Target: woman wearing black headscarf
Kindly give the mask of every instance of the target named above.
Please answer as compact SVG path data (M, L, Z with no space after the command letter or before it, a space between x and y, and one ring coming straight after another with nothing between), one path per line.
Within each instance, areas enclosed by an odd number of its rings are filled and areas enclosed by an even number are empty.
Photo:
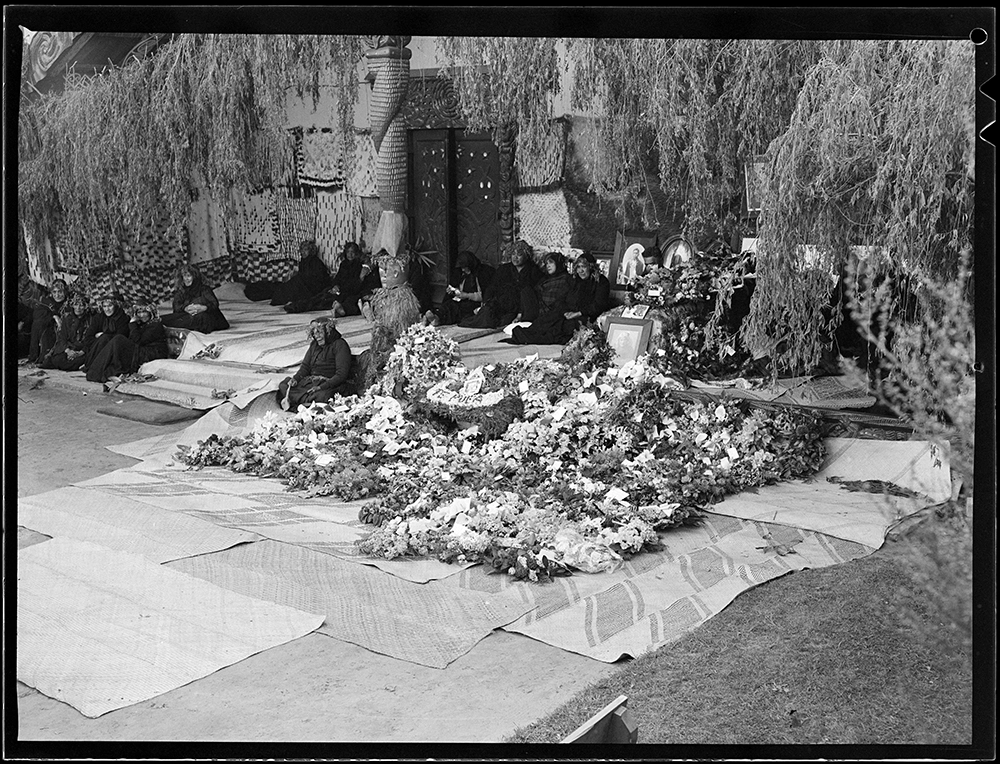
M109 294L103 297L99 304L99 311L92 316L87 330L88 342L84 358L83 369L88 369L96 357L106 346L114 336L128 336L130 325L130 320L128 315L122 307L120 298Z
M86 352L93 341L93 337L89 332L92 319L92 315L85 298L82 294L77 293L69 299L69 309L56 319L57 329L55 343L52 348L40 361L41 368L74 371L80 369L84 363Z
M465 327L498 328L507 325L516 319L521 313L521 294L524 289L532 290L542 277L542 271L533 259L531 246L523 240L518 240L504 248L511 261L497 267L491 283L484 293L482 306L471 315L461 320L458 325Z
M446 290L446 294L438 315L440 324L455 324L467 317L473 315L476 309L482 304L484 292L490 288L494 274L494 268L480 262L474 254L468 251L463 251L458 254L455 263L454 274Z
M516 326L512 332L512 344L565 344L581 325L592 322L610 306L610 283L600 272L592 255L585 253L575 261L573 277L569 277L564 300L547 308L540 308L538 316L528 327Z
M279 385L277 396L279 403L283 409L294 411L301 405L330 400L334 395L351 395L354 391L351 380L352 356L348 343L337 330L335 321L327 316L312 320L307 331L311 342L298 371L294 375L283 380Z
M128 336L114 335L96 355L88 367L86 376L89 381L104 382L113 376L136 373L146 361L168 358L167 331L158 317L156 306L148 304L137 304L133 309L134 317L130 323Z
M228 329L230 325L222 313L213 289L203 282L200 272L191 264L183 264L177 269L174 295L172 301L172 313L163 316L161 320L164 326L191 330L203 333Z
M28 358L29 363L38 363L54 345L56 340L56 318L68 304L67 301L70 295L67 283L62 279L55 279L47 290L41 288L37 289L30 299L29 306L32 310Z

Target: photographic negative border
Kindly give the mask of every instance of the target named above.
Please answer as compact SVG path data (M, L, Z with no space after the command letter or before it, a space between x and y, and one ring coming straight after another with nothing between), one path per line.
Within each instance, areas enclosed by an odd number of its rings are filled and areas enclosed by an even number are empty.
M608 319L605 333L609 343L616 351L615 361L616 365L622 365L637 358L647 351L653 323L651 319L637 319L617 317ZM627 357L618 351L613 342L612 334L614 329L634 335L638 334L638 339L635 345L635 354Z
M648 232L642 231L638 232L617 232L615 250L610 265L608 278L611 283L611 288L615 290L625 290L629 285L618 281L618 277L622 262L622 258L626 250L633 244L641 244L644 248L655 246L656 242L656 234Z

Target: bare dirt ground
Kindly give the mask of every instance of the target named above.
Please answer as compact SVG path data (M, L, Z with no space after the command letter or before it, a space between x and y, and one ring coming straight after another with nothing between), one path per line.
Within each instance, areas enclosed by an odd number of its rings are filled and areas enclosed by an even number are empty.
M91 719L17 681L17 740L27 741L345 742L448 742L493 743L548 714L590 684L614 672L616 667L540 643L526 637L497 630L443 671L389 658L317 632L255 655L204 678L150 700ZM181 429L191 424L147 425L97 413L97 409L124 396L106 395L95 385L88 394L44 384L30 390L23 377L18 384L16 402L16 445L8 437L8 448L16 448L17 497L34 495L134 464L135 460L110 452L104 447ZM28 543L39 534L19 532Z

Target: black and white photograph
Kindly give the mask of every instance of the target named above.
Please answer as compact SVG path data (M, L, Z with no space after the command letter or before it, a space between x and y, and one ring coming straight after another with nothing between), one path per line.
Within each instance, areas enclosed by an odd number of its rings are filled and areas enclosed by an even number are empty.
M5 758L469 760L992 759L995 755L995 103L981 88L995 73L995 8L112 6L5 5L5 160Z

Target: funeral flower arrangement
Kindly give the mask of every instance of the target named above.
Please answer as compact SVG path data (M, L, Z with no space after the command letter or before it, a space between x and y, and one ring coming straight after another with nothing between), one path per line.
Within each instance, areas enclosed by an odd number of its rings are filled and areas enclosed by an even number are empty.
M699 520L702 511L725 495L772 482L815 473L824 456L818 418L806 412L761 413L742 401L710 403L682 398L676 383L645 356L618 369L599 364L584 372L559 361L530 358L470 370L456 362L458 352L432 327L413 327L401 341L414 355L394 361L412 399L373 392L303 408L293 415L264 417L245 437L213 436L178 455L190 467L219 466L283 480L290 489L347 500L368 499L359 517L375 527L359 544L362 553L383 558L432 555L446 562L481 563L518 578L537 580L573 571L611 571L631 556L660 545L659 533Z
M705 252L698 252L695 257L672 268L652 268L637 279L633 291L626 293L625 300L627 306L644 305L651 306L647 317L656 320L662 329L651 336L650 349L663 351L660 358L665 368L687 376L719 379L736 375L753 376L748 356L741 349L735 337L727 337L724 341L713 343L708 340L713 325L720 324L720 317L716 315L716 303L721 288L731 292L734 279L742 282L743 258L735 255L724 245L718 245Z

